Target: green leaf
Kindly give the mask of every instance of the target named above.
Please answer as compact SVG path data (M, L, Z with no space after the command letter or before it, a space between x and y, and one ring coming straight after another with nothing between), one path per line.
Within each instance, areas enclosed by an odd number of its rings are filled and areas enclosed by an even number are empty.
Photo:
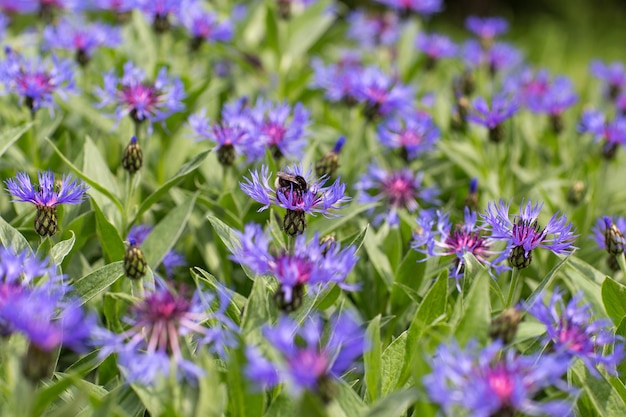
M241 244L239 239L236 235L233 229L216 217L208 213L207 218L211 224L218 235L224 243L229 250L229 251L234 252L240 248Z
M83 152L83 172L87 177L91 178L101 186L107 189L111 193L116 196L120 194L116 178L111 172L106 162L102 156L100 151L89 136L85 137ZM101 202L100 206L104 206Z
M95 213L96 223L96 231L104 256L106 262L108 263L122 260L124 257L126 249L123 241L116 227L110 223L101 210L96 201L92 198L91 203Z
M574 374L580 382L576 386L581 386L600 416L605 417L623 417L626 405L619 395L608 381L601 374L598 378L591 375L588 370L581 361L577 361L572 368Z
M388 290L391 290L394 280L394 276L388 259L385 253L380 248L378 244L379 241L374 234L370 233L365 236L364 242L364 246L370 261L373 267L383 280Z
M527 299L526 304L531 305L535 302L537 297L540 297L542 292L552 281L556 275L556 274L564 265L568 264L577 268L577 259L572 256L568 256L559 262L544 278L533 292Z
M448 281L448 270L441 272L440 274L435 282L426 294L423 300L420 304L411 327L415 325L427 326L434 322L438 318L445 314L447 305Z
M317 231L321 237L327 235L338 229L355 218L356 218L362 213L379 205L380 203L376 202L376 203L361 204L354 200L351 204L339 210L343 217L335 218L329 218L319 217L311 220L307 229L309 232L313 232Z
M419 399L420 395L419 391L412 389L405 390L399 390L394 392L375 403L373 405L370 410L362 414L362 417L401 417L412 404Z
M489 286L489 279L491 279L487 273L481 273L476 276L466 297L459 297L456 307L458 313L453 316L461 318L456 326L455 335L460 345L463 345L473 338L481 342L486 342L488 335L488 328L491 320L490 316L491 310Z
M0 157L27 131L33 126L33 122L29 122L27 123L7 130L0 135Z
M359 395L354 390L351 386L342 379L335 381L337 389L337 393L335 400L343 411L347 417L359 417L367 407Z
M296 405L287 392L283 391L274 400L269 408L265 414L265 417L289 417L297 415L296 410Z
M409 250L406 254L401 262L395 275L394 284L391 291L391 304L394 312L403 310L410 302L413 294L415 294L422 284L425 274L426 262L420 261L424 259L424 255L414 250Z
M276 309L271 305L272 301L268 291L267 285L263 279L255 279L248 301L244 309L244 313L241 326L245 334L251 335L255 333L258 340L262 339L260 330L263 326L274 322L276 317ZM256 341L248 338L248 342Z
M20 252L24 250L28 250L32 254L32 249L27 241L21 233L14 228L8 223L0 215L0 240L5 247L9 248L13 248L15 251Z
M180 182L183 178L197 169L204 161L211 151L210 149L200 153L193 158L179 169L179 171L171 178L146 198L143 201L139 207L137 212L135 215L135 219L139 218L157 202L174 186Z
M123 261L119 261L104 266L77 280L74 284L74 290L82 299L83 304L104 291L111 285L124 275L123 265Z
M328 1L318 1L303 11L303 13L293 18L289 23L289 32L287 38L287 44L284 56L281 62L281 70L285 71L290 67L292 63L300 61L302 56L317 42L333 23L334 17L332 13L326 13L327 8L331 6Z
M60 265L68 254L70 253L75 243L76 238L74 232L70 230L71 236L69 239L61 241L53 246L50 252L50 255L53 261L58 265Z
M626 316L626 288L609 277L606 277L601 288L602 300L607 313L617 327Z
M408 331L405 331L390 344L384 351L382 355L382 380L381 393L384 398L396 388L402 386L406 381L409 375L403 375L406 368L405 363L406 351L408 347L407 344Z
M198 194L196 193L167 214L154 228L141 245L141 247L145 255L148 264L154 271L162 261L168 251L172 249L178 239L183 232L193 210Z
M380 397L381 387L381 356L382 350L380 334L380 321L381 317L379 314L369 322L366 333L366 337L370 344L369 349L363 355L364 362L365 382L370 399L373 401Z
M227 377L228 387L228 391L229 411L228 415L235 417L260 417L263 415L264 403L264 396L262 392L251 392L248 380L243 374L245 359L243 348L240 348L230 354L230 358Z

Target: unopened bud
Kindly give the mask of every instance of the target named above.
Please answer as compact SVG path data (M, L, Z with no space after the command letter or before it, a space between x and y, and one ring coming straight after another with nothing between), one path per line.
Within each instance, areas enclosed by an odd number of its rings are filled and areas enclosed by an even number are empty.
M142 150L138 143L136 136L133 136L124 151L122 159L122 164L123 168L131 174L133 174L138 171L141 167L143 163L143 155Z
M135 280L135 279L139 279L145 275L147 271L147 263L144 256L143 252L133 239L132 241L131 239L130 244L125 253L123 265L125 274L128 278Z
M605 245L607 252L611 255L617 256L623 253L626 246L626 240L623 234L613 222L610 217L604 216L605 227L605 231L604 235L605 239Z
M493 319L489 327L489 335L492 340L501 340L504 344L508 344L512 342L515 336L522 317L521 312L515 308L509 308L501 312L499 316Z

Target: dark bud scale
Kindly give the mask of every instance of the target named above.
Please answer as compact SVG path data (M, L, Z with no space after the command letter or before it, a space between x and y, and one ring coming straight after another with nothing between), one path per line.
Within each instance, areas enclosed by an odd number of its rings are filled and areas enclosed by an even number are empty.
M236 156L234 145L228 144L222 146L217 150L217 154L218 160L223 166L232 166Z
M479 200L478 193L474 192L474 193L469 192L464 201L464 206L469 208L470 210L474 211L478 211L480 207L479 206Z
M580 204L584 197L586 192L586 187L583 181L577 181L569 188L567 195L567 200L570 204L575 205Z
M508 259L509 265L514 268L519 269L523 269L527 267L531 264L532 258L532 251L529 252L527 256L525 256L525 249L521 246L517 246L512 249Z
M553 132L558 135L559 134L564 130L564 125L563 118L561 114L554 114L549 116L551 127Z
M143 159L143 155L142 150L137 141L136 137L133 137L130 142L126 147L123 154L122 160L122 164L123 168L131 174L135 173L142 167Z
M277 0L278 11L279 15L282 19L287 20L291 18L291 0Z
M135 244L131 244L126 250L123 263L125 275L129 278L134 280L139 279L145 275L147 271L147 264L142 250Z
M75 59L75 60L81 67L85 67L89 62L90 61L90 57L86 52L84 49L81 48L76 50Z
M283 220L283 230L290 236L296 236L303 233L306 228L306 212L299 210L287 210L287 211Z
M503 124L498 124L492 128L489 129L489 140L494 143L499 143L503 141L504 137L504 129Z
M373 104L369 103L368 103L365 108L364 107L363 113L367 120L371 122L377 120L380 116L380 104L378 103Z
M319 178L325 175L328 175L328 177L332 177L335 173L339 166L339 155L333 151L329 151L322 158L317 161L315 167L316 174Z
M618 228L612 221L609 226L607 223L604 235L605 239L605 246L607 251L610 255L617 256L623 253L626 246L626 240L624 236Z
M617 257L614 255L609 255L606 262L607 265L611 270L616 272L620 270L620 266Z
M336 396L338 392L336 384L333 379L326 375L323 375L318 378L317 383L317 392L321 399L324 404L329 404Z
M602 147L602 155L605 159L609 160L613 160L615 157L617 153L619 143L613 142L605 141Z
M277 291L274 295L274 300L281 311L286 312L292 312L298 309L302 304L304 293L304 287L301 283L293 287L290 301L286 301L284 290L281 285Z
M279 147L277 145L273 144L271 145L270 146L270 151L274 159L277 161L281 160L283 156L283 154Z
M168 15L157 14L154 19L153 24L153 28L157 34L162 34L166 32L170 29L171 25L168 18Z
M57 232L58 228L58 221L56 209L56 206L48 206L38 205L34 222L34 227L36 231L40 236L44 237L49 236L53 236Z
M42 380L48 378L52 375L55 358L54 351L46 351L41 349L34 344L30 343L27 351L21 362L21 370L24 377L34 384L38 383Z
M515 308L508 308L495 318L492 321L489 328L489 335L492 340L500 340L505 344L510 344L513 340L516 334L522 315L520 311Z
M204 42L204 38L200 36L195 36L189 40L189 48L191 52L195 52L198 51Z

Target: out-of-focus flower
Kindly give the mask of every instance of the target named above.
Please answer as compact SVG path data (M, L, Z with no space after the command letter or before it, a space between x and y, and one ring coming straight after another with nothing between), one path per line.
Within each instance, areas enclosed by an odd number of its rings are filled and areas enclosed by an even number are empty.
M616 367L621 363L625 356L623 338L614 336L609 330L612 325L609 320L603 319L593 320L590 303L583 303L583 294L579 292L566 304L563 299L563 294L557 290L553 294L548 305L538 301L528 307L528 312L544 324L547 331L545 341L557 353L564 353L568 358L580 358L593 375L600 376L596 368L600 364L609 374L617 375ZM613 350L609 353L605 353L605 348L610 345Z
M604 82L604 86L608 95L611 99L615 99L622 91L626 83L626 71L623 64L620 62L614 62L610 64L606 64L599 60L593 60L590 65L590 71L592 75Z
M430 34L424 33L420 33L417 37L415 43L418 50L425 54L427 58L426 65L426 69L429 70L435 67L436 63L441 59L454 57L457 53L457 46L446 36L434 33Z
M399 37L399 23L397 15L393 13L382 12L372 13L358 8L347 17L348 25L347 37L358 42L360 46L364 49L372 48L378 46L387 46L395 44Z
M190 45L192 50L196 50L205 42L211 43L214 42L226 42L230 41L233 35L233 28L232 24L228 19L222 22L218 22L218 18L214 13L204 10L200 2L196 1L188 1L183 3L178 15L178 17L184 27L185 27L192 37Z
M408 114L413 108L413 102L414 92L412 88L403 84L398 80L385 74L377 67L365 67L356 81L354 92L354 98L365 105L364 113L368 119L372 120L378 117L387 117L393 114Z
M168 76L166 67L160 70L154 83L148 80L144 71L134 66L132 62L127 62L124 66L124 72L121 78L111 72L104 75L104 88L98 88L96 93L101 101L98 106L103 107L113 103L116 107L116 116L119 121L128 114L135 123L142 123L147 120L150 124L163 121L172 114L183 110L185 106L182 101L185 97L184 87L180 79Z
M461 53L464 63L470 68L476 68L482 66L486 67L492 76L509 71L522 62L523 55L516 47L504 42L496 42L488 51L484 51L479 42L474 40L469 40L464 43Z
M417 220L419 230L413 234L412 248L431 257L456 256L450 268L450 276L456 280L457 289L461 291L460 279L464 276L465 265L464 254L470 253L482 264L499 272L507 268L500 265L496 265L488 259L499 252L492 250L487 237L483 233L483 228L477 225L477 214L466 208L464 214L464 222L453 227L449 219L449 214L437 210L436 217L428 212L423 212Z
M93 0L92 7L103 10L109 10L119 14L127 13L138 7L139 7L139 0Z
M329 100L335 102L342 102L349 105L357 104L357 87L363 68L360 59L352 55L348 55L338 63L325 65L320 59L313 59L311 65L314 71L314 82L312 86L325 90L325 97Z
M491 108L483 97L476 98L472 103L472 108L467 117L468 120L481 125L487 127L489 131L489 140L495 143L500 143L504 138L503 122L513 116L518 110L517 102L513 99L502 94L498 94L492 98Z
M156 33L160 34L169 30L171 26L170 16L178 16L182 8L183 2L180 0L137 0L138 6L142 11L148 20L151 22Z
M617 116L613 121L608 121L605 115L599 111L590 109L584 112L578 125L578 132L583 133L591 133L596 141L602 141L603 148L602 153L606 159L613 159L620 145L626 145L626 117Z
M151 385L163 377L167 377L173 373L177 380L186 379L193 384L205 371L185 355L186 349L181 348L187 337L192 336L197 350L207 347L210 351L225 359L226 349L236 345L235 335L238 331L237 325L224 313L230 302L230 298L225 289L219 288L213 292L197 289L191 298L183 291L177 293L167 288L158 288L153 292L148 294L133 306L124 321L131 326L120 334L102 330L96 336L96 343L101 347L100 356L104 357L117 352L119 365L128 381Z
M45 46L50 49L66 49L74 52L76 62L83 66L89 62L95 49L99 47L115 47L122 43L121 34L119 28L114 28L104 24L96 23L87 23L81 19L72 19L65 17L55 26L47 26L44 30L43 35Z
M332 178L339 166L339 155L344 145L346 140L345 136L341 136L335 143L333 149L324 154L324 156L317 161L315 167L316 175L320 178L325 177Z
M260 173L257 171L251 172L251 179L245 178L245 182L240 183L242 190L247 194L263 205L258 211L266 210L270 205L276 205L285 208L287 212L283 221L283 230L292 236L303 233L306 227L306 214L322 213L325 217L335 215L332 210L337 210L346 202L351 199L345 195L345 184L338 178L331 186L324 186L328 178L323 177L313 181L310 168L306 173L301 165L295 165L288 168L284 172L278 173L275 188L270 185L270 174L267 167L263 166Z
M490 17L482 18L475 16L469 16L466 20L465 25L467 29L477 36L480 40L482 47L486 50L490 49L493 44L495 38L507 32L509 27L508 23L503 17Z
M409 116L402 118L398 117L394 117L386 119L378 126L377 133L380 141L385 147L400 149L405 160L409 161L415 159L420 155L432 150L440 136L440 132L429 114L422 112L416 112Z
M41 107L49 107L51 112L54 106L53 95L55 93L65 100L68 93L76 93L73 78L74 66L71 61L58 59L55 55L48 60L35 59L29 60L11 49L5 48L6 56L5 60L0 62L0 81L4 84L6 91L17 94L20 98L20 102L30 109L33 113Z
M507 246L495 262L503 260L508 258L509 264L514 268L521 269L529 266L532 260L532 251L538 247L547 249L556 254L570 254L576 249L573 244L576 236L573 231L573 226L564 215L554 214L543 229L538 222L538 216L544 204L537 203L533 206L531 201L521 205L519 215L515 215L511 221L509 217L510 204L501 199L499 203L489 202L486 213L482 217L486 224L486 229L490 231L490 239L505 241Z
M39 183L33 185L27 174L23 172L18 172L15 179L12 178L5 181L7 189L12 196L14 202L30 202L36 206L37 212L34 222L35 231L42 236L52 236L58 231L58 221L56 211L56 206L60 204L78 204L82 202L89 187L82 181L73 179L71 175L64 176L59 183L55 183L55 177L51 170L44 172L39 172L38 177Z
M398 12L403 16L407 16L411 13L415 13L424 16L429 16L443 10L443 0L378 0L376 1Z
M258 224L247 224L243 233L237 233L242 245L234 251L232 259L249 268L258 275L269 274L275 276L280 286L276 294L276 299L282 310L294 310L300 307L306 286L312 293L317 293L333 282L345 290L355 290L356 286L346 282L346 278L357 262L356 249L353 245L342 249L338 243L330 244L321 240L317 234L307 243L306 236L302 235L296 237L292 253L282 250L277 254L269 248L270 237Z
M328 333L324 332L324 325L320 317L316 315L309 316L301 325L285 316L274 326L266 326L263 330L266 339L279 355L279 361L271 362L263 357L256 348L249 348L247 353L248 363L245 372L248 377L261 388L269 388L282 382L296 395L304 390L316 393L326 400L332 399L332 381L356 366L356 362L367 347L364 330L353 314L344 311L331 317L328 326Z
M391 226L399 225L398 210L404 209L413 214L420 206L418 200L431 204L437 204L436 196L440 193L435 187L426 187L422 186L423 172L414 173L408 168L392 171L388 171L374 163L369 166L368 172L362 175L356 185L356 189L360 192L359 202L365 203L382 202L381 213L377 214L372 222L378 226L384 219Z
M440 345L431 361L432 373L425 376L423 382L429 397L443 408L445 415L481 417L486 417L523 414L534 416L561 416L570 415L573 405L570 400L543 400L541 394L545 388L552 387L566 391L571 391L562 379L569 366L569 359L561 355L543 355L521 356L510 350L503 352L501 342L494 342L481 350L473 340L463 350L454 342Z

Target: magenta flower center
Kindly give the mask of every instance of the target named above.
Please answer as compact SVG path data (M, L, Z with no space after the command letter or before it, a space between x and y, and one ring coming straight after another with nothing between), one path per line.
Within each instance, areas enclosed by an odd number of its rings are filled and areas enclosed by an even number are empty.
M137 116L141 119L146 118L144 112L154 112L155 108L160 100L161 94L152 84L143 84L127 85L122 87L122 101L138 113Z
M298 284L306 284L310 279L313 266L309 261L303 258L287 255L282 255L277 261L276 268L276 276L290 278L289 281L293 280Z
M262 133L269 137L269 145L275 145L279 143L283 140L286 130L284 126L274 123L268 123L262 127Z
M326 354L315 349L302 349L295 354L290 361L291 366L295 369L301 369L310 375L311 374L318 378L326 374L329 364L329 362Z
M457 228L454 232L447 237L445 241L446 246L450 248L450 254L462 254L468 252L472 253L477 259L481 260L486 258L489 247L484 239L479 232L469 232L465 230Z
M51 78L47 73L41 72L31 73L23 72L15 79L19 90L27 97L38 97L45 94L51 94L53 91L53 86L51 82Z
M487 378L489 386L499 399L502 404L508 404L512 396L514 389L514 383L509 375L504 368L497 366L496 368L491 370L488 375Z
M566 346L568 350L576 352L581 352L583 351L588 340L588 336L579 328L572 326L568 323L564 323L558 332L558 343Z
M545 230L541 230L540 226L539 226L537 221L525 220L520 218L517 222L514 223L512 229L512 233L516 240L523 243L523 245L526 249L527 244L530 244L531 249L537 246L545 238L544 234Z
M405 130L400 133L400 141L403 146L415 146L419 145L424 142L422 136L411 130Z
M399 174L392 174L383 184L383 191L392 206L399 207L405 206L416 197L416 191L412 179L407 178Z

